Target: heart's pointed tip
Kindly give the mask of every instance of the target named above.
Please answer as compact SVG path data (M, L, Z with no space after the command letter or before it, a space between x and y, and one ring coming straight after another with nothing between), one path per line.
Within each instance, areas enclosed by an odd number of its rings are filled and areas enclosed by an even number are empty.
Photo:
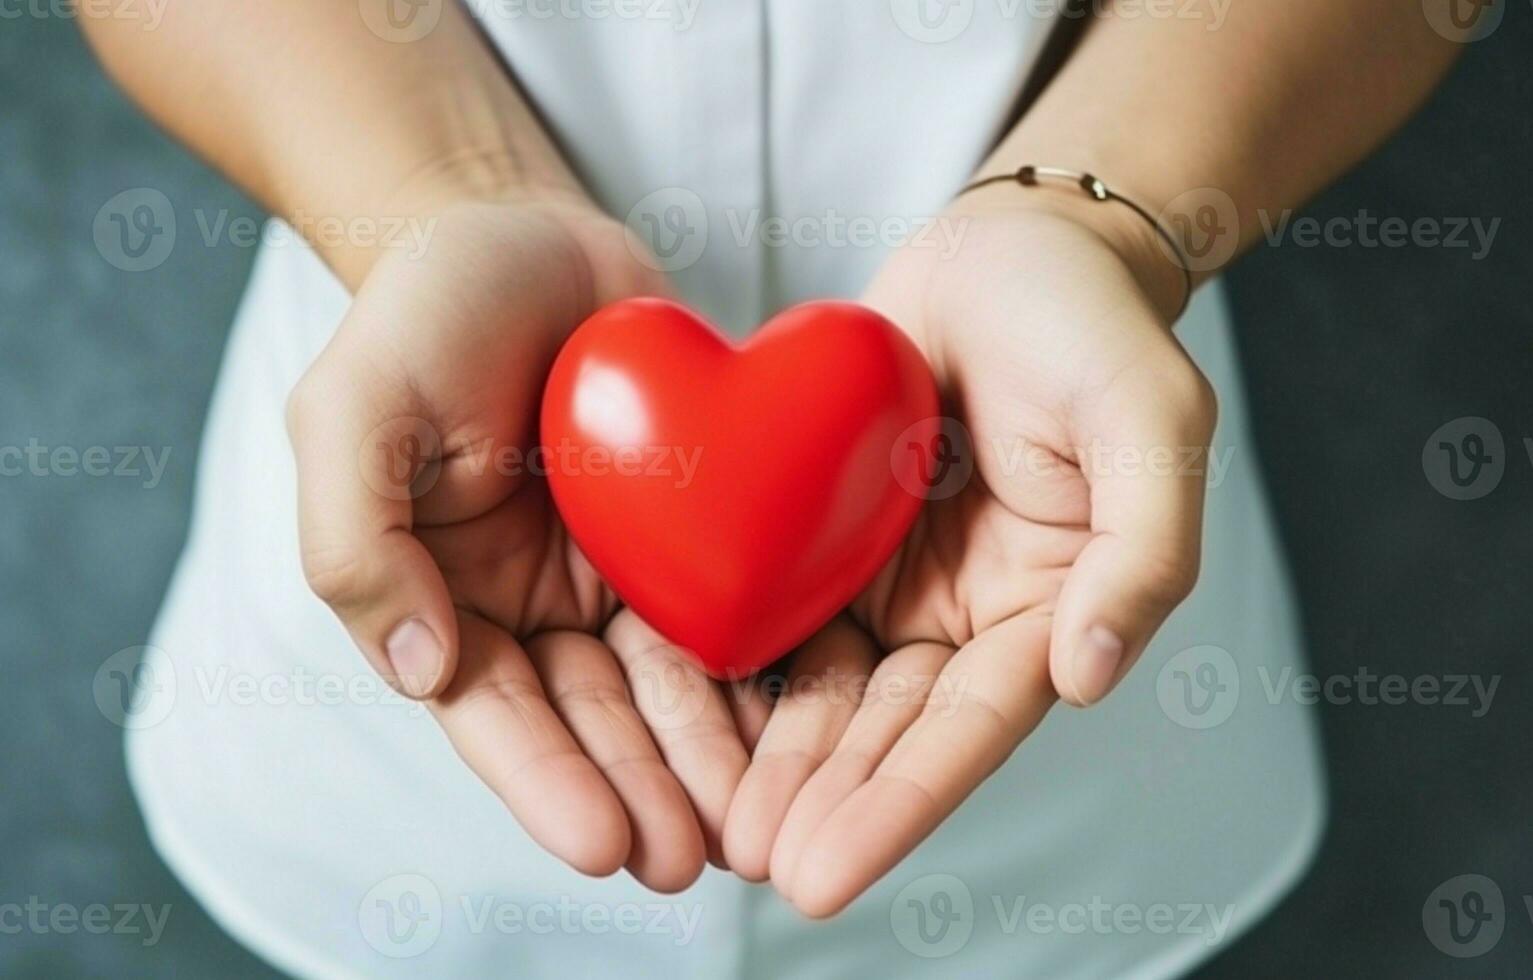
M733 685L747 682L759 674L765 665L756 666L750 661L742 661L725 654L721 654L705 658L691 653L692 659L699 664L710 679L720 684Z

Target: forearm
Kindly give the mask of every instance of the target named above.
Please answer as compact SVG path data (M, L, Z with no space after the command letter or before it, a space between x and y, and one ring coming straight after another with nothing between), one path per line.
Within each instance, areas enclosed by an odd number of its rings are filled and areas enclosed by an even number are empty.
M1175 224L1179 213L1196 228L1201 197L1187 192L1206 187L1221 191L1233 200L1240 234L1230 242L1237 254L1262 235L1261 216L1297 206L1355 164L1407 118L1443 76L1461 47L1434 32L1417 3L1398 0L1354 0L1340 8L1327 0L1231 0L1224 21L1211 31L1212 19L1115 15L1112 3L1091 23L1079 48L982 169L982 175L1010 172L1027 163L1090 171L1126 195ZM1161 275L1155 288L1179 301L1183 287L1177 275ZM1057 204L1124 223L1124 208L1096 208ZM1028 196L1055 199L1069 194L1039 192ZM1201 278L1213 270L1200 267L1193 270ZM1126 223L1144 225L1128 213Z
M150 115L266 206L305 232L321 220L345 228L367 219L420 215L460 197L579 196L579 185L466 12L455 2L445 3L440 22L424 38L395 44L371 30L355 3L330 0L200 0L167 5L162 23L152 32L129 20L82 17L82 28L107 69ZM342 234L314 242L334 270L354 289L377 257L366 236Z

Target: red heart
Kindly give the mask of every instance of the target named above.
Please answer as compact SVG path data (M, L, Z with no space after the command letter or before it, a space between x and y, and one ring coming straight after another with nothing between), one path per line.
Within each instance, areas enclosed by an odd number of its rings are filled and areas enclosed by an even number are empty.
M807 638L851 601L890 558L919 512L938 426L938 394L927 364L915 345L881 315L853 303L813 302L785 311L739 347L682 305L639 298L614 304L593 315L571 336L554 363L543 398L542 433L553 499L578 546L618 596L661 634L690 651L714 678L741 677L770 663Z

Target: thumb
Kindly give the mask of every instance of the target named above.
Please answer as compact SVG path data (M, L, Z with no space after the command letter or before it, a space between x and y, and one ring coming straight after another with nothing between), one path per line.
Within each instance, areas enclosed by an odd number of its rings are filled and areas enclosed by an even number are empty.
M1217 410L1211 388L1189 361L1174 370L1137 372L1120 378L1107 395L1090 408L1077 433L1079 461L1090 490L1092 536L1067 575L1056 610L1050 646L1050 675L1061 698L1080 707L1094 703L1106 696L1138 658L1172 610L1189 595L1198 577L1207 455Z
M450 682L459 656L457 620L444 578L431 555L412 531L416 499L429 488L441 466L441 441L432 427L389 394L408 391L407 385L391 383L361 359L349 360L332 349L322 356L298 384L288 401L288 426L298 471L300 537L305 575L311 588L339 617L374 668L403 695L422 699L434 697Z

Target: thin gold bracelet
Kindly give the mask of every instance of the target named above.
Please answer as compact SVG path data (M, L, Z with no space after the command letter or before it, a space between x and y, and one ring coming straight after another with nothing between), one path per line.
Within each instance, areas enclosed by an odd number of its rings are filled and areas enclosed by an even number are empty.
M1055 179L1069 182L1077 186L1092 199L1099 202L1118 202L1128 207L1152 227L1169 248L1184 276L1185 286L1184 300L1172 321L1179 319L1189 306L1194 287L1190 262L1172 234L1146 209L1134 201L1112 190L1103 181L1091 174L1057 168L1026 165L1013 173L994 176L974 182L960 190L955 197L961 197L969 192L1000 183L1014 182L1024 187L1037 187L1041 178Z

